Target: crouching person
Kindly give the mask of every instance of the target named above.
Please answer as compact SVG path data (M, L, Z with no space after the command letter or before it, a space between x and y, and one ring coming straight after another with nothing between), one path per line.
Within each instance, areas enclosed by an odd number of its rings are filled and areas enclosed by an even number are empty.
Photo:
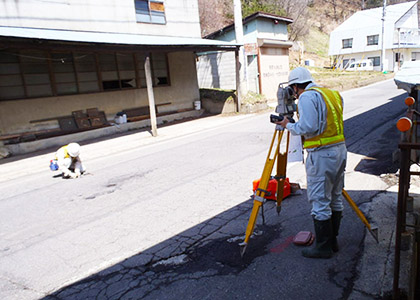
M80 145L77 143L71 143L65 146L64 146L57 150L55 154L55 159L51 163L51 170L58 170L62 172L63 178L70 178L74 179L79 177L86 172L86 169L82 163L80 156Z

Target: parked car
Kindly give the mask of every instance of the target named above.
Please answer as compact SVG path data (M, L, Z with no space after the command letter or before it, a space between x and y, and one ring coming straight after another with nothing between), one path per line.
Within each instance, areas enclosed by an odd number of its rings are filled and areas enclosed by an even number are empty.
M362 60L351 62L347 68L344 70L349 71L372 71L373 69L373 63L371 60L367 59L368 60Z

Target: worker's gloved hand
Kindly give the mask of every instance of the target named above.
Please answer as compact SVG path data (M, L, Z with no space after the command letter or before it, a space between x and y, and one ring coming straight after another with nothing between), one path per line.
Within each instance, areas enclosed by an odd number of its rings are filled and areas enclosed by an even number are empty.
M75 174L75 178L78 178L82 175L81 174L80 170L76 170L74 174Z

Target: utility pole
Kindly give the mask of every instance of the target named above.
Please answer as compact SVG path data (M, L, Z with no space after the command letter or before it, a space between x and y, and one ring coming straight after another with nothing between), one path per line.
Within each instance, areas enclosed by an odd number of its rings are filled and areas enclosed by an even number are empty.
M385 60L385 45L384 41L385 37L384 35L385 31L385 23L386 5L386 0L384 0L383 3L383 7L382 24L382 46L381 63L381 71L383 72L385 68L384 62Z
M237 101L238 106L237 110L240 112L241 104L241 98L245 95L247 91L246 84L246 66L244 48L245 47L241 46L239 48L237 61L239 59L239 79L237 83ZM235 28L236 44L244 44L243 36L243 24L242 19L241 0L234 0L234 18Z

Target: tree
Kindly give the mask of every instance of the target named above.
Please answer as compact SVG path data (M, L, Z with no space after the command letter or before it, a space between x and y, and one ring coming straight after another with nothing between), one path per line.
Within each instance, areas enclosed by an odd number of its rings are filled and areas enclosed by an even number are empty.
M222 1L218 0L198 0L199 7L199 11L201 30L201 35L205 36L217 30L222 28L227 25L233 21L233 14L230 16L226 14L226 0ZM230 0L232 3L234 1Z
M308 10L308 6L312 4L313 0L242 0L242 12L244 17L248 16L259 11L286 17L293 19L293 23L289 27L289 39L294 41L305 35L309 32L310 24Z
M242 3L242 13L244 17L248 16L256 12L262 12L269 13L281 16L285 16L285 10L279 5L278 1L270 0L243 0Z

